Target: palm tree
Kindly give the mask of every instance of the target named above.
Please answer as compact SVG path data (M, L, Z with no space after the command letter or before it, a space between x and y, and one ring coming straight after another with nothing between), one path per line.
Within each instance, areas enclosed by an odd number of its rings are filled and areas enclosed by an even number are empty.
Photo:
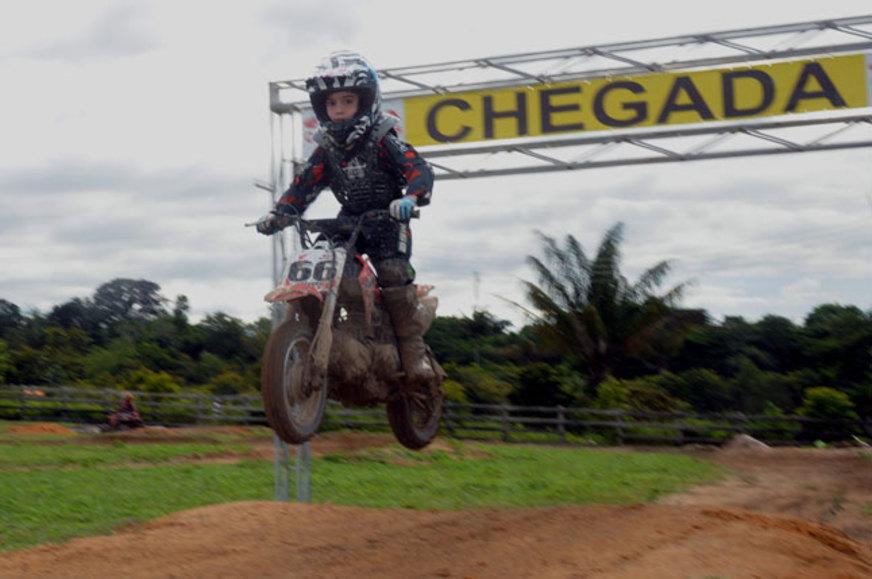
M589 260L576 238L570 234L566 236L564 247L560 247L554 238L537 232L543 244L544 259L529 255L526 260L539 277L539 285L523 280L530 308L523 307L544 340L561 352L584 362L588 370L589 387L594 388L614 370L631 359L645 359L658 351L664 345L663 338L674 342L674 330L683 325L672 309L680 298L686 284L680 284L659 295L655 293L670 270L670 263L662 261L645 271L634 284L630 284L620 272L620 245L623 235L623 224L619 222L607 231L593 260Z

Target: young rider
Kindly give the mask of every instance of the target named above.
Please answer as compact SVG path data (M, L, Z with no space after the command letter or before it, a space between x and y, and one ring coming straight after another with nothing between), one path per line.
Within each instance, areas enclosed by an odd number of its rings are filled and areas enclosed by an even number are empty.
M395 130L396 118L381 112L381 99L377 72L361 55L351 52L337 52L325 58L314 75L305 82L320 127L314 138L318 146L270 214L261 219L257 228L260 233L270 235L288 224L290 216L301 215L324 187L330 187L342 207L339 216L357 216L372 209L387 209L393 219L365 222L357 246L358 251L366 253L375 267L383 301L390 315L398 340L402 364L408 378L413 381L426 381L433 378L434 372L426 356L421 326L415 313L419 306L414 284L415 272L410 263L412 241L409 220L414 208L429 204L432 190L433 175L429 166L412 147L399 139Z

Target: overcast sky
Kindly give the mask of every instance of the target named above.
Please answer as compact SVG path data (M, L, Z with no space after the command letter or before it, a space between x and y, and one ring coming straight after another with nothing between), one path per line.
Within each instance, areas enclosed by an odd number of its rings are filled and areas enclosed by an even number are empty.
M538 1L521 10L505 2L282 1L26 1L0 3L0 298L44 311L71 298L90 296L98 285L117 277L143 278L159 283L165 296L188 295L195 319L218 310L250 321L268 312L261 299L270 284L270 241L242 225L268 210L267 194L252 187L252 181L269 179L268 81L305 77L322 55L338 49L355 48L383 68L645 38L858 15L869 12L868 0L782 4L733 0L725 6L696 1L600 3ZM814 305L829 301L872 308L872 149L840 151L436 183L432 204L415 227L415 264L421 282L435 284L443 315L468 315L474 306L473 270L482 273L478 305L517 322L521 316L495 296L521 300L518 279L531 277L523 256L538 252L534 228L559 237L572 233L591 254L604 231L619 220L625 222L624 269L631 279L662 258L674 261L670 284L693 281L684 304L707 309L713 316L742 315L752 320L771 312L800 321ZM329 215L335 208L326 192L314 211Z

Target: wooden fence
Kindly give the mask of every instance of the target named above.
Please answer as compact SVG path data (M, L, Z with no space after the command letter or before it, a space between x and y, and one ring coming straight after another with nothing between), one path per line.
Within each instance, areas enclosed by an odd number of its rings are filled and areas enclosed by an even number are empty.
M827 432L832 440L864 432L872 436L872 425L855 423L824 423L799 416L634 412L617 409L599 409L572 407L527 407L507 405L459 404L446 402L442 422L442 433L450 437L511 442L598 444L719 444L739 433L745 433L771 444L794 444L812 441ZM117 390L62 387L0 386L0 419L65 421L96 424L105 423L107 414L117 409L122 394ZM202 393L157 393L133 392L136 405L146 424L172 426L199 424L267 425L260 397L256 395L219 396ZM321 430L346 429L385 431L389 429L383 407L352 409L330 402Z

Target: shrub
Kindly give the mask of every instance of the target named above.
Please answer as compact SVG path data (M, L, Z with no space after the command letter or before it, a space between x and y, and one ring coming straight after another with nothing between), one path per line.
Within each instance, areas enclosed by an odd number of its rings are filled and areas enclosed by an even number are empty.
M509 394L509 399L513 404L523 406L547 406L568 405L572 403L573 397L564 390L561 376L552 366L542 363L536 363L523 368L519 374L519 386Z
M8 347L6 342L0 339L0 384L4 384L7 372L11 369L11 360Z
M776 441L790 441L794 440L801 429L801 424L789 420L779 419L785 416L784 411L778 406L771 402L767 402L762 415L770 418L754 422L750 426L751 433L758 439Z
M690 403L697 412L722 412L731 408L732 398L730 383L724 378L712 370L700 368L686 371L678 375L683 390L679 392L670 392L675 396Z
M128 390L152 393L179 393L182 389L181 387L170 374L162 371L156 372L143 368L130 373L124 383L124 389Z
M686 409L688 405L684 402L670 395L668 391L658 383L659 377L655 375L643 377L631 380L621 380L611 377L602 382L598 388L595 406L601 408L617 408L637 412L678 412Z
M859 418L849 397L845 393L829 387L814 387L806 390L803 404L799 411L802 416L815 420L815 422L805 424L803 430L803 438L810 440L818 439L826 441L843 440L855 432Z
M227 370L216 376L209 382L207 387L210 392L217 395L233 395L240 394L255 393L243 376L236 372Z
M445 368L450 378L461 384L468 400L473 403L486 404L501 404L506 402L512 389L512 385L495 377L492 372L481 367L475 366L460 366L448 363Z
M453 380L447 379L443 383L443 389L445 393L445 397L446 401L462 404L467 404L468 400L464 391L463 385Z

